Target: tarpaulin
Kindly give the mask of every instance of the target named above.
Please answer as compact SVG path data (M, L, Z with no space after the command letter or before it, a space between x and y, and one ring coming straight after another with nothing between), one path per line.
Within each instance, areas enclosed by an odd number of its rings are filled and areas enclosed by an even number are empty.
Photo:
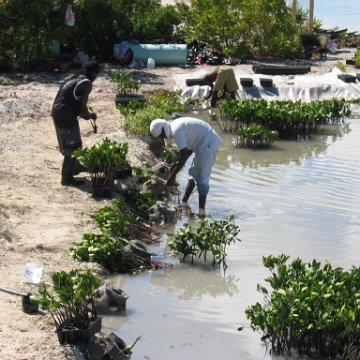
M338 78L338 75L343 74L336 66L332 71L324 74L286 75L274 75L276 76L249 73L238 69L234 70L236 79L239 85L239 89L236 96L239 99L246 99L253 98L271 100L300 100L308 102L315 100L322 100L336 98L350 100L360 99L360 81L348 83ZM184 101L190 98L198 98L203 99L208 95L210 90L209 86L204 85L200 86L198 85L186 87L186 79L202 78L209 70L202 69L188 74L177 74L173 76L176 83L176 90L181 90L181 97ZM240 78L249 78L253 79L253 86L241 87ZM272 79L273 85L270 87L263 87L260 83L260 79ZM355 73L350 75L356 75Z

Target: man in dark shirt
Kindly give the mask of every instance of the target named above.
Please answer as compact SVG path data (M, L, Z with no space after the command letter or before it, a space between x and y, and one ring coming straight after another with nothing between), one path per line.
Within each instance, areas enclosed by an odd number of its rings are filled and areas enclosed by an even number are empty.
M70 156L74 150L82 147L82 144L78 119L80 117L86 120L92 119L96 120L97 117L95 113L90 113L87 106L88 98L92 90L92 84L99 72L99 66L96 61L92 60L87 62L83 66L84 75L75 75L66 79L58 91L52 107L52 115L54 123L60 152L64 157L61 174L61 184L64 186L80 186L84 184L84 181L74 179L73 175L75 171L76 160Z

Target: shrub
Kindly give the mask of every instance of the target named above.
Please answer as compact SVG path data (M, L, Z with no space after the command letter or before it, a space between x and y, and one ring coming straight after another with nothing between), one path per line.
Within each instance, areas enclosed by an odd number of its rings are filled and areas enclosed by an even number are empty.
M351 349L356 339L360 339L360 310L359 306L360 292L360 268L353 268L349 272L339 268L334 268L327 262L323 264L314 260L310 263L306 263L298 258L287 264L289 256L283 254L279 256L271 256L263 257L263 264L271 272L271 276L264 280L272 287L272 292L258 283L257 288L260 293L264 295L264 305L257 303L246 308L246 314L251 323L252 330L262 332L262 340L271 344L272 350L278 353L289 353L293 348L300 353L313 354L329 357L334 357L338 354L344 354L344 348ZM359 349L353 358L360 355Z
M136 213L127 207L126 203L123 203L118 199L112 201L111 205L105 207L90 215L95 222L99 230L98 234L89 232L84 234L82 240L78 241L75 246L71 249L71 256L76 259L82 261L99 263L111 272L128 272L137 271L142 268L150 267L150 259L139 258L130 252L125 251L125 247L134 239L146 241L150 239L149 228L140 221L144 220Z
M150 124L154 119L159 118L170 120L171 119L171 115L161 109L151 106L147 106L126 117L123 124L124 130L134 135L150 135Z
M356 66L360 66L360 49L357 49L355 55L355 64Z
M172 92L164 90L158 90L153 92L146 97L146 102L141 104L139 101L135 101L125 106L119 105L117 107L125 117L124 124L124 130L134 135L151 135L149 128L151 123L154 119L159 118L170 120L173 112L180 112L184 110L184 106L180 103L179 94L176 92Z
M184 105L180 103L180 96L179 92L172 92L165 90L156 90L147 96L146 100L148 105L155 108L158 108L170 114L174 112L182 112L184 109Z
M50 58L49 53L52 37L52 27L50 21L50 14L52 6L52 1L48 0L38 0L34 2L23 0L5 0L0 2L0 71L14 71L23 69L27 70L48 64Z

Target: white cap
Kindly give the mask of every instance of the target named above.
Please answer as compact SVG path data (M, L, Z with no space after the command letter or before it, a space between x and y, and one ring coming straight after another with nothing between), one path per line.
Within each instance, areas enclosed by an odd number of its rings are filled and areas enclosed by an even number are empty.
M164 119L156 119L151 122L150 126L150 130L151 134L155 137L159 137L162 132L163 128L166 136L164 139L165 146L169 146L170 144L171 129L170 125L168 121Z

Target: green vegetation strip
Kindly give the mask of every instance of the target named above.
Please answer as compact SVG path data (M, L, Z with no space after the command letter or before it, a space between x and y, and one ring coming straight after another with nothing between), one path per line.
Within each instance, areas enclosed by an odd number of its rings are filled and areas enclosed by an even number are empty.
M350 103L342 99L335 99L319 101L315 101L308 103L304 103L300 101L267 101L263 99L259 100L245 99L241 101L229 100L220 106L220 117L219 122L221 129L225 132L233 132L252 124L260 125L271 131L277 131L280 138L285 139L297 138L304 135L315 132L321 124L330 124L338 123L351 114L350 109Z

